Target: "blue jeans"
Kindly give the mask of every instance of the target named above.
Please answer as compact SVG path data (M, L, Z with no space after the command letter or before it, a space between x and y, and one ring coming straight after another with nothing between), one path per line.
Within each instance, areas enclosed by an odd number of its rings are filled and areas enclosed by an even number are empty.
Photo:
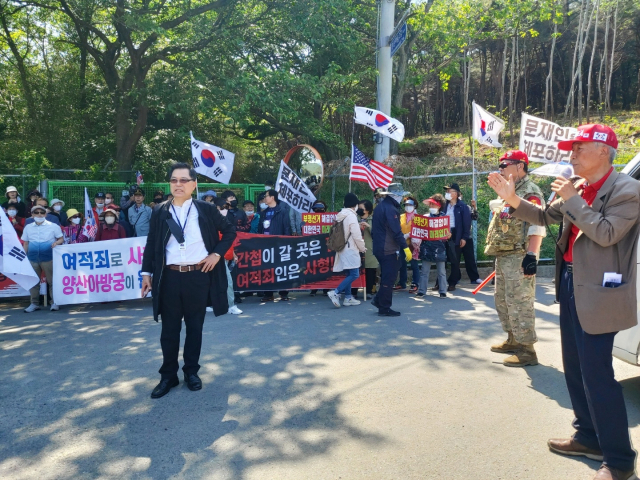
M447 290L446 275L446 262L431 262L426 260L422 260L422 267L421 280L419 286L419 293L425 294L427 290L431 265L432 263L436 263L437 273L437 284L439 288L439 294L446 294Z
M345 299L353 297L351 293L351 284L359 278L359 268L354 268L352 269L346 269L343 271L347 273L346 277L339 285L335 291L338 294L345 293Z
M560 311L560 326L563 362L566 382L575 416L573 426L576 430L574 437L576 441L589 448L602 450L605 464L611 467L625 471L634 469L636 455L630 444L627 414L621 386L615 379L612 363L612 349L616 332L592 335L583 330L578 318L574 296L573 275L567 272L566 265L563 265L559 289Z

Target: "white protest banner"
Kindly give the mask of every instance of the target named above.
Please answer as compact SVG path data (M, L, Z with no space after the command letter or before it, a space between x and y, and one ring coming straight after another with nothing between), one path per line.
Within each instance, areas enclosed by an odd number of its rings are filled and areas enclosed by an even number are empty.
M229 183L233 171L235 155L232 153L216 146L212 145L196 140L191 133L191 145L193 165L196 172L218 182L225 184Z
M530 161L535 162L547 163L558 162L569 162L571 153L570 151L566 151L558 150L557 146L558 142L565 140L573 139L577 133L577 129L570 127L561 127L553 122L542 119L523 113L522 115L519 148L527 154Z
M288 166L283 160L282 160L275 187L279 194L279 199L288 204L297 211L303 213L310 212L313 204L316 200L316 198L308 187Z
M58 305L117 301L124 300L139 299L142 286L141 265L147 237L131 238L65 245L61 245L53 249L53 296Z
M364 107L359 107L355 106L354 119L355 123L365 125L377 132L389 137L399 142L400 142L404 139L405 131L404 125L396 119L386 115L382 112Z

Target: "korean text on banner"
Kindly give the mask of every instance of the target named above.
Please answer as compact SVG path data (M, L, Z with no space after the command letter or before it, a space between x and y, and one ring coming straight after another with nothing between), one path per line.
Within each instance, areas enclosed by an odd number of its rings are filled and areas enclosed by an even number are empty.
M147 236L123 239L66 245L60 245L53 250L53 268L54 276L53 287L54 297L59 305L139 299L142 285L141 267Z
M234 250L238 258L237 265L237 289L243 291L273 291L299 289L336 288L344 278L344 273L333 273L335 253L328 250L326 243L327 235L323 234L304 237L263 236L238 232ZM353 287L363 286L361 282L354 282Z
M196 140L191 133L191 145L193 166L196 172L218 182L225 184L229 184L233 172L235 155L227 150Z
M306 213L302 214L302 220L304 224L302 228L302 235L306 236L311 235L315 235L323 233L328 233L337 215L337 212L327 212L323 213Z
M316 199L312 192L302 179L295 174L283 160L281 164L275 188L278 192L280 200L285 202L297 211L303 213L310 212L312 206Z
M577 129L570 127L562 127L552 122L523 113L522 116L519 145L519 149L525 152L528 156L530 161L535 162L549 163L554 162L569 162L571 153L570 151L562 151L557 148L558 142L565 140L573 139L577 133Z
M433 217L414 215L412 222L410 236L412 238L428 241L444 240L450 233L449 220L449 216Z

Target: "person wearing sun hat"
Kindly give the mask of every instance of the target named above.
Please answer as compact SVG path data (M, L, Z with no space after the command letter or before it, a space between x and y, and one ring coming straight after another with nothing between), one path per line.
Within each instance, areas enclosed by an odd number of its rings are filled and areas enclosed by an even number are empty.
M84 230L83 214L76 209L72 208L67 210L68 226L61 228L64 235L65 244L69 244L84 243L90 241L88 237L84 235L83 228Z
M66 213L62 210L65 205L65 202L55 197L50 203L51 209L51 214L57 217L60 223L61 227L67 226L67 220L68 218Z
M7 200L1 205L5 210L8 209L9 205L14 205L16 208L18 217L25 218L26 214L26 206L20 198L17 188L14 186L8 186L5 193Z
M506 366L538 365L537 355L533 346L537 341L535 326L535 278L540 248L543 239L546 235L546 228L515 219L510 212L510 206L502 197L490 202L490 208L493 214L488 230L485 251L486 255L495 256L495 306L503 329L509 337L504 342L491 346L491 351L498 353L513 353L502 362ZM499 171L503 178L512 178L515 182L516 193L530 202L545 207L541 190L528 176L528 155L520 150L510 150L499 158Z
M636 454L630 442L627 413L621 385L615 380L612 353L616 333L637 325L637 297L636 288L638 236L640 232L640 182L627 175L616 172L612 165L617 153L618 142L615 132L605 124L582 125L573 139L557 143L560 150L572 150L570 161L579 180L557 177L550 186L558 197L546 209L517 195L513 175L506 177L493 173L489 175L488 185L511 206L513 217L535 225L562 224L562 232L557 242L555 287L560 306L560 328L564 373L575 417L573 425L576 431L571 438L549 439L548 446L554 452L570 456L583 456L603 462L593 480L636 480L635 467ZM615 279L609 279L609 272L617 274Z

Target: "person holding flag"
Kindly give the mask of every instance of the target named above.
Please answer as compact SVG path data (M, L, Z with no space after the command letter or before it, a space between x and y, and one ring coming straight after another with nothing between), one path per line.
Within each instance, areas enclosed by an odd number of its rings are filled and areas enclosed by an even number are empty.
M45 219L46 211L44 207L40 205L33 206L31 212L34 222L25 226L22 236L24 250L33 270L34 270L39 279L43 270L51 293L53 292L52 288L53 274L53 248L64 243L64 237L62 232L60 226L53 223ZM27 314L40 309L39 304L40 286L39 283L30 289L31 303L24 311ZM56 311L60 308L55 304L55 300L52 296L52 302L50 308L51 311Z

